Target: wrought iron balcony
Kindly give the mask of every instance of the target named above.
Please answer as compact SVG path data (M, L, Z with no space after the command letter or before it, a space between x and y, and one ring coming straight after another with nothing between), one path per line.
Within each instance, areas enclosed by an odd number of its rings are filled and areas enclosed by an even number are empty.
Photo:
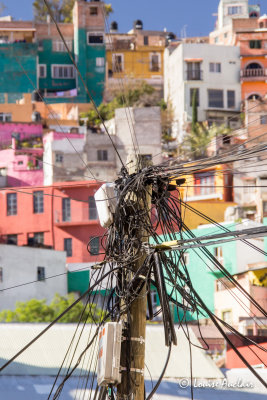
M186 72L187 80L203 80L203 71L201 70L187 70Z

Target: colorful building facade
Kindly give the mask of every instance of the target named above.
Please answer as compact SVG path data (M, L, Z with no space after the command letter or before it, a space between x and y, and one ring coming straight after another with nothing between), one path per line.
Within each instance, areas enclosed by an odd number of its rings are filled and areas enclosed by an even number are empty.
M0 80L1 86L0 100L4 101L4 95L7 94L10 103L14 103L22 98L23 93L31 93L39 91L48 103L59 103L63 102L84 103L90 102L90 98L79 77L53 22L39 23L9 20L0 22L0 64L1 76ZM82 77L95 102L99 104L102 100L102 96L104 88L105 70L105 46L104 39L105 23L103 7L105 3L97 1L85 1L77 0L74 5L73 14L73 23L59 23L59 27L65 39L72 56L76 61ZM38 101L38 94L34 95Z
M162 31L153 31L143 30L143 25L142 21L138 20L134 24L134 28L127 33L117 33L117 25L115 22L116 30L112 29L110 33L106 35L107 61L107 75L106 79L107 91L116 88L122 89L122 85L130 84L136 81L145 81L154 87L159 90L163 90L164 56L164 50L166 46L166 42L175 35Z
M95 191L99 188L99 184L94 181L83 181L81 182L69 182L57 183L48 187L25 187L17 189L9 188L0 190L1 243L12 244L23 246L44 247L66 252L67 267L70 272L69 281L69 291L82 291L89 286L90 266L103 258L103 250L101 244L101 238L105 231L100 225L98 218L94 196Z

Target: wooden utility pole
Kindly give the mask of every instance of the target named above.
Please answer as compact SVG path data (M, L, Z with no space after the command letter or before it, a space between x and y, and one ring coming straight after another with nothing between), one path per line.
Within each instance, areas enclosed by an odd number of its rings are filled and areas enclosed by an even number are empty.
M125 400L144 400L144 379L145 357L145 346L146 324L147 305L146 288L145 284L137 297L130 306L130 337L122 342L121 358L122 372L122 379L117 391L117 398ZM127 159L127 163L128 171L130 175L138 171L141 166L143 168L151 163L143 159L141 155L130 154ZM146 210L147 210L147 218L150 218L151 200L151 190L148 186L146 189L146 202L140 206ZM135 273L143 264L147 255L142 249L143 253L138 255L138 259L131 267ZM143 229L142 236L142 242L148 242L148 233ZM131 201L136 201L135 195L130 193ZM127 364L127 354L130 358L130 363ZM124 316L124 321L127 321L127 316ZM128 371L124 369L127 366Z

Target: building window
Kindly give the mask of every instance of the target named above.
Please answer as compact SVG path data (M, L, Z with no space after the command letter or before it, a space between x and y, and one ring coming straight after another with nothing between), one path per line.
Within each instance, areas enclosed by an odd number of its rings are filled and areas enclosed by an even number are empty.
M112 71L115 72L122 72L124 69L124 59L123 54L113 54L112 57Z
M95 15L93 16L98 15L98 8L96 7L90 7L90 15Z
M108 161L108 151L106 150L97 150L97 160L100 161Z
M196 102L198 107L199 105L199 88L190 88L190 105L192 108L193 102L194 91L195 93L196 91Z
M187 80L201 80L202 78L202 72L200 68L201 64L200 62L187 62Z
M224 106L223 94L223 90L208 89L208 106L212 108L223 108Z
M156 289L152 289L150 292L151 296L151 301L153 310L155 311L158 304L158 300L157 291Z
M104 42L104 34L102 33L93 33L91 32L87 34L87 42L89 45L92 44L103 44Z
M45 279L45 267L37 267L37 280L40 281L44 281Z
M3 267L0 267L0 283L4 282L3 281Z
M71 65L52 65L52 78L57 79L73 79L75 78L74 73L74 67Z
M232 311L230 310L226 310L228 311L223 311L222 313L222 317L223 321L224 321L230 325L232 324Z
M159 72L160 70L160 54L158 53L151 53L150 56L150 71L153 72Z
M244 193L247 194L254 194L256 191L256 180L252 179L254 180L251 179L251 180L244 181Z
M46 78L47 76L47 68L46 64L39 64L38 67L38 72L39 78Z
M54 42L53 40L52 48L54 52L67 52L66 46L62 40L55 40ZM66 43L69 50L72 51L72 40L66 40Z
M17 245L18 235L16 234L9 234L11 235L7 235L7 244L16 245Z
M98 219L98 215L97 211L96 204L94 196L89 196L88 200L89 212L89 220L96 220Z
M240 14L238 15L242 14L242 6L232 6L228 7L228 15L233 15Z
M63 154L57 153L56 152L55 159L56 163L62 163L63 161Z
M34 213L43 213L44 211L44 206L43 191L37 191L33 192L33 203Z
M215 185L215 177L213 172L212 171L210 172L195 174L194 180L195 186L195 195L206 195L213 194L216 192Z
M66 256L68 257L72 257L72 238L65 238L64 241L64 251L66 252Z
M11 122L12 120L12 114L10 113L0 113L0 122Z
M62 201L62 221L67 222L67 221L71 221L71 199L69 198L63 198Z
M105 61L104 57L96 57L96 66L99 67L104 67L105 63Z
M148 36L144 36L144 45L149 45L149 37Z
M90 253L93 255L98 255L99 253L99 237L92 237L90 240Z
M209 63L209 71L212 72L217 73L221 73L221 63L216 63L213 62Z
M263 213L267 213L267 201L263 201Z
M8 193L7 196L7 214L8 216L12 215L16 215L17 213L17 194L15 193Z
M230 108L235 108L235 91L232 90L228 90L227 93L227 107Z
M223 249L220 245L219 247L215 247L214 250L214 256L221 265L223 265Z
M262 41L260 40L250 40L249 45L250 48L253 49L261 49L262 47Z
M43 245L44 243L44 232L35 232L33 235L33 240L34 244L39 244Z
M261 115L260 118L260 124L267 124L267 115Z

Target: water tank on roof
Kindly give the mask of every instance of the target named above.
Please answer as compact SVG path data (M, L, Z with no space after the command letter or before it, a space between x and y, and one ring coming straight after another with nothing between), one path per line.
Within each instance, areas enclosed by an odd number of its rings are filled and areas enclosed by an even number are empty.
M143 22L140 20L136 20L134 23L134 29L138 30L142 30L143 28Z
M174 33L171 32L167 34L166 37L167 42L170 42L176 38Z
M110 32L113 33L117 32L118 30L118 23L116 21L112 21L114 22L111 22L110 27Z

